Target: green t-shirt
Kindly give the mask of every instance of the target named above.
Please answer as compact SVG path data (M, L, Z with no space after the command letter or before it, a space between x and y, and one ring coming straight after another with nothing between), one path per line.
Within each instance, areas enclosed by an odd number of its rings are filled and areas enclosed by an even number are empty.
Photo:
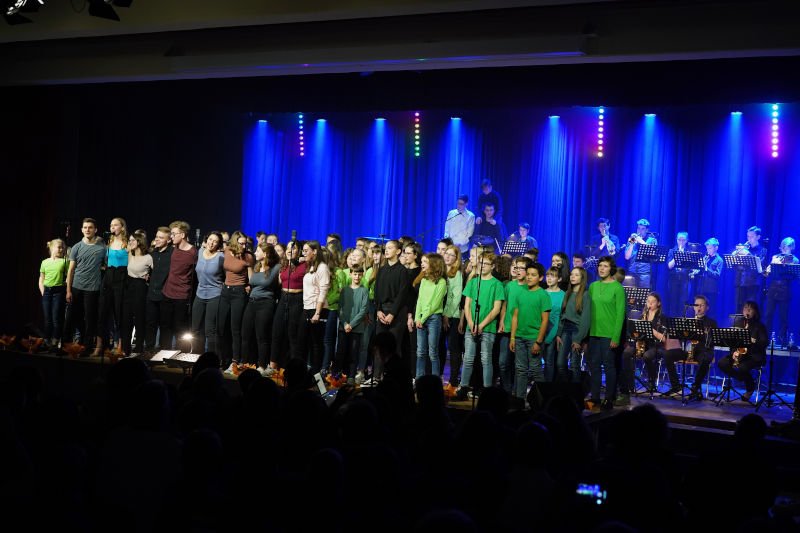
M478 323L484 320L491 312L496 301L504 301L505 297L504 288L502 282L493 277L491 279L485 280L482 279L480 283L480 293L478 302L480 305L480 314ZM474 319L475 314L475 300L478 295L478 278L476 277L468 282L463 292L464 296L471 298L471 303L469 311ZM497 320L496 319L487 324L483 331L490 333L495 333L497 328Z
M67 258L62 258L56 259L48 258L42 261L40 269L40 273L44 273L44 286L48 287L61 286L65 285L69 263Z
M515 305L515 309L518 309L516 337L532 340L537 340L542 323L541 316L544 311L551 311L552 306L550 297L544 289L539 288L532 291L530 290L522 291L517 294Z
M504 329L506 333L510 333L511 330L513 313L517 294L521 292L527 292L528 288L526 283L521 284L516 280L510 280L505 286L506 308L505 318L503 318L504 322Z
M590 336L609 338L615 343L619 342L623 324L625 320L626 300L624 289L621 284L615 281L607 283L596 281L590 285L589 290L591 305L591 317Z

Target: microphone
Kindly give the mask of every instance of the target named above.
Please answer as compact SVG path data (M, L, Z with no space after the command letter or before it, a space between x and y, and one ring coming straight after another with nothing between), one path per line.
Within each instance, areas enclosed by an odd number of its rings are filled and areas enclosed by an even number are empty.
M201 238L201 232L199 228L196 228L195 231L195 246L199 246Z
M291 232L291 240L292 242L296 242L297 240L297 230L295 229L294 228Z

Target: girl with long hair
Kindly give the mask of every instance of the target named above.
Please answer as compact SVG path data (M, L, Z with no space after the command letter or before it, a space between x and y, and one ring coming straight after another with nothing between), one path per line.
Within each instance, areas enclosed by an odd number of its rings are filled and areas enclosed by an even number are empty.
M220 298L218 316L218 343L222 348L222 356L223 366L230 364L225 372L234 375L238 374L238 367L242 359L242 322L248 301L247 290L255 262L255 257L247 248L247 237L240 231L235 231L232 235L227 249L224 256L223 267L225 271L225 278Z
M204 249L199 253L195 270L198 282L196 293L192 308L192 332L198 346L206 347L198 351L209 351L216 352L217 348L219 303L225 276L224 262L226 254L222 251L223 243L223 238L220 232L212 231L206 236Z
M462 309L463 275L461 269L461 253L459 248L451 244L444 250L443 256L446 272L447 291L443 313L443 328L447 338L447 349L450 359L450 369L449 382L452 387L457 387L463 349L463 332L459 332L459 321L461 317ZM439 353L443 355L445 351L441 348Z
M582 343L588 334L591 323L591 306L587 284L588 278L587 271L581 267L575 267L570 271L569 286L565 294L561 308L561 314L556 339L556 346L558 353L556 364L557 375L554 379L576 383L580 383L581 377L581 357Z
M308 348L310 343L311 350L310 357L311 373L315 374L321 370L324 346L323 339L329 312L327 306L327 298L331 283L331 271L326 262L327 258L327 252L323 251L318 241L308 241L303 245L302 252L306 268L302 283L303 311L303 320L300 321L298 333L298 354L304 361L308 360Z
M127 276L125 282L122 318L122 348L125 355L129 357L133 353L142 353L144 349L146 332L146 303L149 277L154 265L152 256L148 253L148 239L145 231L140 229L133 232L128 241L128 253ZM131 344L132 334L135 328L135 344Z
M102 283L99 303L98 332L95 349L91 356L100 356L106 340L118 340L120 335L125 282L127 275L128 255L128 235L126 221L120 217L111 219L110 228L110 233L107 244L105 263L106 267Z
M243 345L252 351L252 340L254 336L257 346L257 369L263 376L272 373L267 370L271 357L270 350L271 346L273 321L279 287L278 277L281 267L279 259L273 245L263 242L256 247L254 268L249 280L250 289L249 302L245 309L242 325ZM252 363L253 357L248 357L248 363Z
M439 351L439 339L441 331L443 304L447 291L447 283L445 279L445 264L441 255L434 253L424 254L421 260L419 291L414 316L417 340L416 361L416 377L418 378L426 374L426 359L430 359L432 375L440 376Z

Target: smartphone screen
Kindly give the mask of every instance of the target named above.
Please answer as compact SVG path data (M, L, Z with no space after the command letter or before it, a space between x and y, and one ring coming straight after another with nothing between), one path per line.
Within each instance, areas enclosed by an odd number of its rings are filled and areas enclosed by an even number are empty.
M607 492L601 488L599 484L595 484L579 483L576 492L578 495L585 496L594 500L597 505L601 505L607 500Z

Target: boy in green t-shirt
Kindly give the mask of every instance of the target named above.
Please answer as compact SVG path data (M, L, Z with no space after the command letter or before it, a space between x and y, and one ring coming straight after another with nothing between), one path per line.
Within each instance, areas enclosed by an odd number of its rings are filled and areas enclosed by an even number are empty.
M472 279L467 283L463 293L465 297L465 317L467 324L467 329L465 333L464 346L465 350L460 384L456 392L456 400L466 400L478 343L480 341L480 353L483 372L483 387L491 387L493 383L492 352L497 328L497 321L505 296L503 284L492 275L492 271L496 258L495 254L491 252L485 252L478 257L478 264L480 271L480 276ZM479 308L479 314L476 315L476 301Z
M501 314L502 319L498 327L499 345L499 364L501 385L507 393L512 394L515 380L514 375L514 357L509 349L509 345L512 317L516 300L516 296L519 292L527 291L527 268L534 263L529 257L520 256L513 259L511 270L512 279L505 284L505 300L502 305Z
M522 399L526 398L529 371L533 378L534 382L544 382L544 368L542 360L543 352L543 345L547 331L547 326L551 309L551 300L548 294L539 286L546 273L542 264L535 263L526 269L527 291L518 293L512 316L511 333L509 347L511 351L515 352L515 368L516 382L513 393L515 398Z

